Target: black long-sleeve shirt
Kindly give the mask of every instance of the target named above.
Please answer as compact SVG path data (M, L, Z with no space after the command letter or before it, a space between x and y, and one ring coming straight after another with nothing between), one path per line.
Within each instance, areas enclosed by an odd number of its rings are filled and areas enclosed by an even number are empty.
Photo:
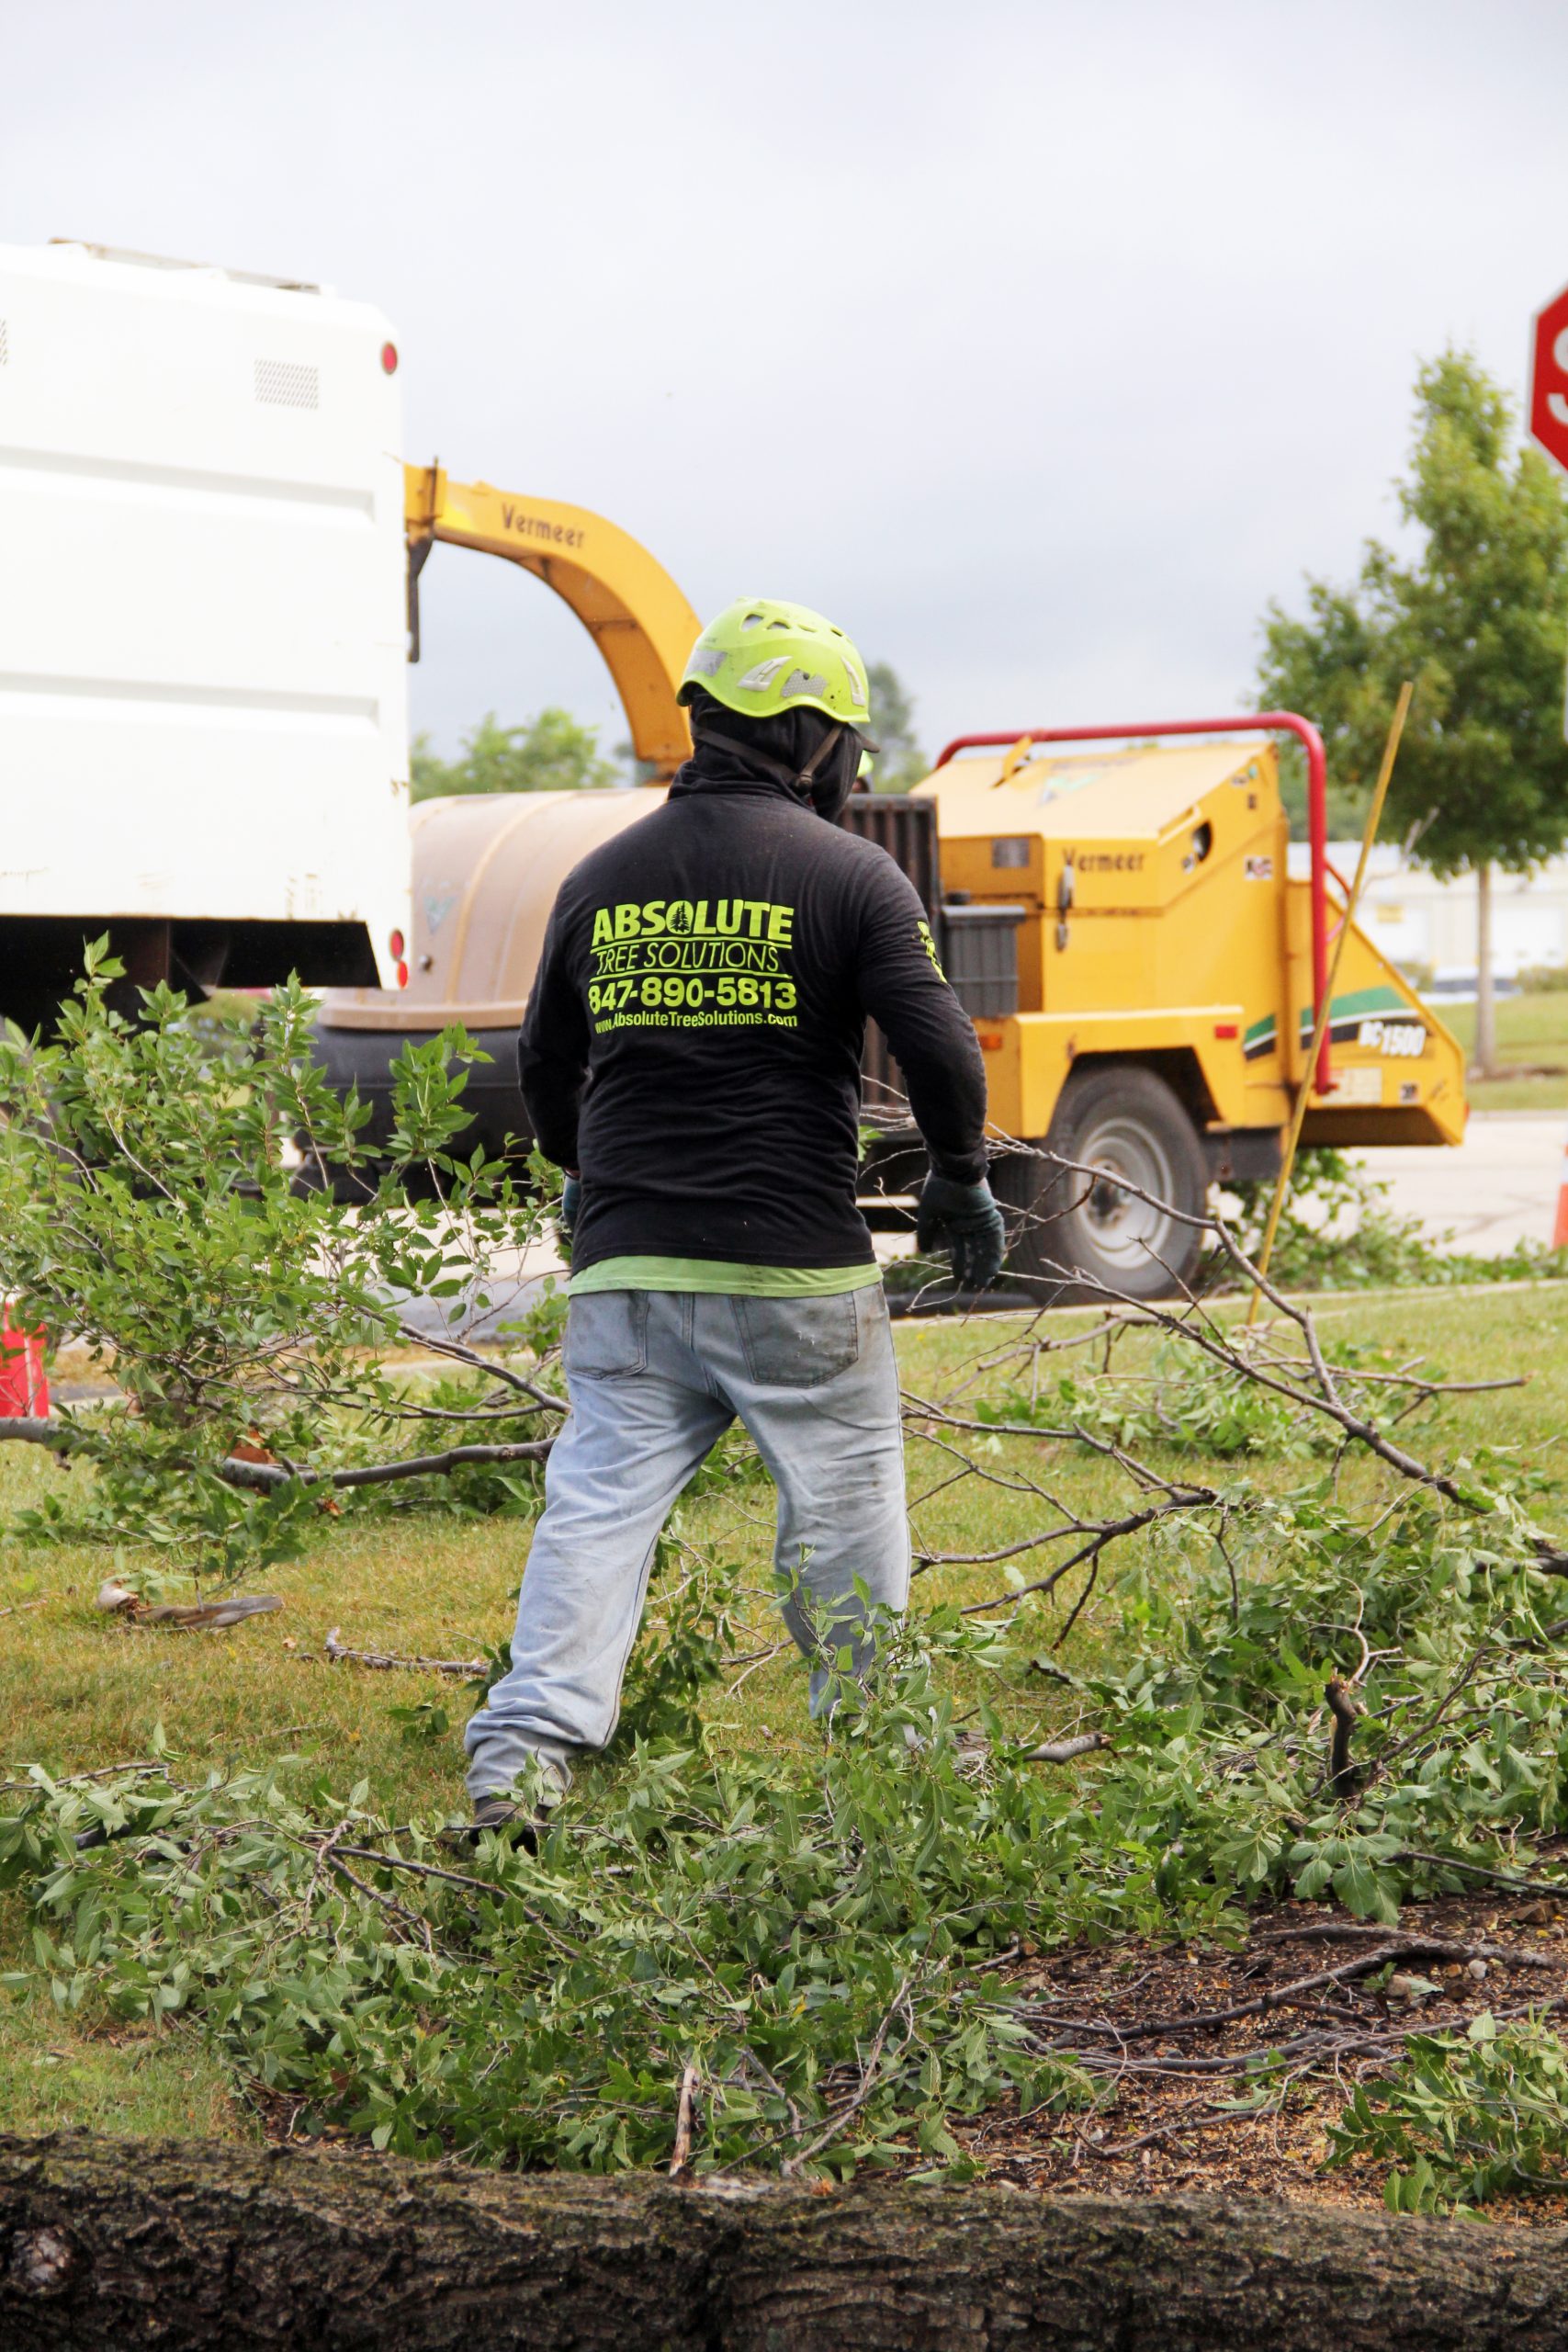
M784 786L746 775L683 769L664 806L583 859L560 887L519 1041L521 1087L538 1146L553 1162L581 1170L583 1191L572 1252L574 1272L613 1256L656 1255L790 1268L849 1267L872 1261L871 1236L855 1204L862 1048L866 1016L877 1020L905 1076L912 1112L937 1170L964 1182L984 1176L985 1077L974 1027L942 974L919 898L883 849L825 821Z

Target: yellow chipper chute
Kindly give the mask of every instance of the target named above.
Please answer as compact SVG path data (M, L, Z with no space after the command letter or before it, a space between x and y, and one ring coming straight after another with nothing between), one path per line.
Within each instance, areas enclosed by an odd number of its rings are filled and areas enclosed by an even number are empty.
M562 878L585 854L659 803L663 784L574 792L456 796L422 802L412 810L412 919L400 989L336 989L325 994L314 1034L318 1057L334 1085L355 1085L373 1111L367 1141L387 1135L390 1123L390 1061L403 1047L460 1020L491 1057L470 1071L464 1100L475 1115L469 1139L495 1151L525 1128L515 1069L515 1035L528 995L550 906ZM605 518L581 508L476 483L451 482L439 466L405 469L411 659L418 660L420 578L434 545L447 544L498 557L531 573L560 597L590 632L615 682L626 714L634 756L665 782L690 752L690 734L675 689L701 623L675 582L645 548Z

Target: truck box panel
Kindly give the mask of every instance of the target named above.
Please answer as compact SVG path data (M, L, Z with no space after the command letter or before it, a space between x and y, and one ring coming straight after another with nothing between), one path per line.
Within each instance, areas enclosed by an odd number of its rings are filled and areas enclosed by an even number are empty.
M389 980L388 933L407 927L404 557L399 384L382 362L388 322L369 306L230 278L223 271L141 266L70 247L0 250L0 311L6 355L0 383L0 911L270 921L310 914L365 924Z

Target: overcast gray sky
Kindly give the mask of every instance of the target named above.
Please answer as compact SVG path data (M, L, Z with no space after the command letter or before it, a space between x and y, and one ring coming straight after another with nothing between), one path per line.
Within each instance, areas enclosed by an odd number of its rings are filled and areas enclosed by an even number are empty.
M927 745L959 729L1204 713L1247 696L1265 598L1297 595L1303 571L1347 571L1365 534L1393 527L1387 483L1404 455L1415 361L1457 338L1517 392L1531 311L1568 277L1568 10L1560 0L795 0L777 9L686 0L685 5L283 0L240 9L180 0L0 0L0 240L27 243L62 234L324 280L386 310L403 354L409 457L601 511L646 541L704 613L743 593L791 596L824 608L912 686ZM414 719L446 747L487 707L511 719L558 700L620 737L619 709L587 639L548 593L510 567L442 548L425 572L425 661L413 674Z

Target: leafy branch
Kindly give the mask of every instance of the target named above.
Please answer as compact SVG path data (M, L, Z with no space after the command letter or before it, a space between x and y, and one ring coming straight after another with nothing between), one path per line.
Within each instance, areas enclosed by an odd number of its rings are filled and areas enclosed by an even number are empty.
M459 1153L468 1069L483 1055L459 1028L406 1050L394 1064L390 1134L369 1145L367 1105L334 1096L310 1054L312 1002L297 985L276 991L249 1027L201 1020L171 990L144 991L140 1020L115 1012L107 993L120 968L99 944L52 1040L0 1037L0 1281L54 1336L84 1343L112 1392L49 1419L0 1421L0 1440L39 1444L92 1470L22 1522L32 1538L88 1537L160 1557L163 1568L231 1583L303 1547L329 1497L440 1479L460 1508L512 1508L527 1498L551 1441L537 1420L565 1410L555 1379L560 1307L521 1295L515 1267L545 1226L546 1202L501 1162ZM471 1345L469 1327L502 1309L516 1295L517 1321L496 1348ZM440 1301L448 1325L426 1339L409 1321L412 1296ZM447 1369L435 1381L403 1368L412 1344ZM438 1442L409 1453L394 1438L408 1426Z

